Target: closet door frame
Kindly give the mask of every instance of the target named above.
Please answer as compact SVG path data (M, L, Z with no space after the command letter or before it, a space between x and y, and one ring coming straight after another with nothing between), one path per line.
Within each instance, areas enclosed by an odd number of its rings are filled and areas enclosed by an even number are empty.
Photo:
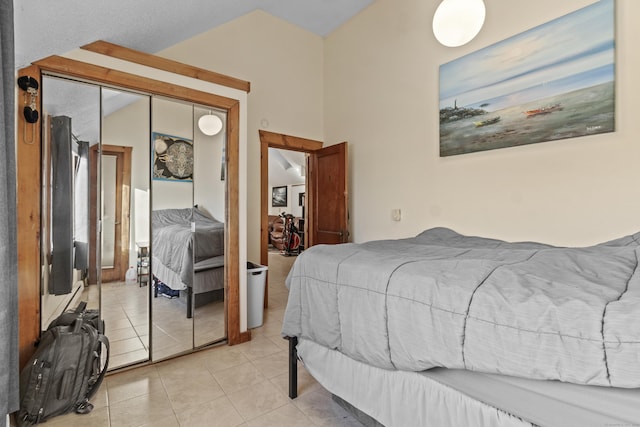
M240 331L240 244L239 203L240 101L235 99L177 85L55 55L36 62L18 72L18 76L29 75L41 83L42 73L141 92L151 95L157 95L227 111L227 139L226 162L228 186L226 195L225 236L225 299L227 318L227 341L230 346L251 340L250 330ZM18 248L19 260L18 269L19 287L20 367L24 365L34 352L34 344L40 336L40 247L39 234L41 213L39 203L41 192L41 165L40 158L41 136L40 123L27 124L22 114L17 114L17 163L18 193L17 207L23 220L18 222ZM159 64L151 65L161 69L164 61L160 58L123 48L121 49L140 60L131 62L145 63L149 57L161 59ZM181 73L179 69L173 69L173 73L195 78L191 72ZM184 65L186 71L195 68ZM20 197L21 190L25 193L27 197ZM38 102L42 99L41 93ZM249 88L247 81L245 87Z

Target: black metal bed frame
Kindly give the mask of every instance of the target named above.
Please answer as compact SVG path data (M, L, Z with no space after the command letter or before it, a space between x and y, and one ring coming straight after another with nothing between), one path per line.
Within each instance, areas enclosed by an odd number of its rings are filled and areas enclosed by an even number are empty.
M298 361L297 348L298 338L287 336L283 338L289 341L289 399L296 399L298 395L297 384L297 359ZM367 414L361 411L357 408L338 396L332 394L332 399L366 427L385 427L385 426Z
M296 347L298 342L298 337L288 337L283 337L289 341L289 396L291 400L297 398L297 359L298 361L297 351Z

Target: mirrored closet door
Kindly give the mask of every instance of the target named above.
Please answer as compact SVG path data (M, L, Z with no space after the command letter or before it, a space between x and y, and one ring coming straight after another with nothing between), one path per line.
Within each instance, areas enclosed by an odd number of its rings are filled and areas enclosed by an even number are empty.
M225 181L224 176L224 115L215 113L219 127L215 135L205 135L197 124L202 115L214 115L213 111L197 108L190 104L153 96L152 103L152 200L151 243L153 283L152 303L153 307L152 340L153 360L159 360L226 339L224 292Z
M194 107L194 166L194 208L195 232L194 277L193 303L194 323L194 347L200 347L226 338L226 316L224 298L224 266L226 195L226 170L225 166L226 128L226 113L198 107ZM215 135L206 135L198 124L202 117L211 122L212 128L206 131Z
M42 277L41 300L41 329L45 330L52 320L69 306L80 300L85 292L91 299L91 308L99 308L99 290L97 286L89 286L92 280L95 284L98 273L90 262L91 240L95 245L96 223L90 221L90 175L96 165L91 163L90 148L100 146L100 87L75 81L45 76L42 81L42 146L41 151L42 181L41 266Z
M114 369L149 359L149 278L147 249L149 245L149 145L150 96L103 87L101 104L102 120L99 165L99 191L91 201L97 212L95 219L101 222L101 231L98 243L100 271L101 314L105 322L111 345L110 369Z
M73 308L81 301L100 311L111 346L110 370L149 360L158 361L221 341L227 338L224 265L226 200L225 139L226 113L184 102L52 76L43 76L42 203L42 329L62 311ZM201 131L200 120L204 115L217 129Z
M42 81L43 105L42 192L42 280L41 301L43 330L60 312L74 308L83 300L89 309L97 309L105 322L111 345L110 370L149 359L149 317L147 281L137 274L136 241L148 240L149 138L149 96L129 93L82 82L46 75Z

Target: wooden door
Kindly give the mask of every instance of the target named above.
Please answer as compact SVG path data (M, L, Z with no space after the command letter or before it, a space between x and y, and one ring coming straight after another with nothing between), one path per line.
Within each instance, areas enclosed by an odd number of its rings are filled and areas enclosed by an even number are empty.
M309 239L308 246L319 244L335 244L348 242L349 238L348 223L348 189L347 185L348 167L348 144L344 142L339 144L320 149L310 153L308 167L308 190L307 206L309 219L308 224Z
M108 238L110 250L109 262L105 263L104 254L100 263L102 265L101 276L101 282L124 281L129 261L130 227L130 197L131 175L131 153L132 147L126 147L103 145L101 155L102 161L98 162L98 146L91 146L91 181L90 190L91 204L90 212L91 224L95 224L98 213L97 208L102 208L103 202L99 205L97 196L98 182L98 167L99 163L104 169L105 158L112 158L114 170L112 174L113 201L114 205L108 221L105 217L104 212L101 213L102 223L102 234L97 234L94 229L90 234L90 259L89 282L96 283L96 262L97 244L102 246L101 254L104 250L104 238L99 242L96 238L107 233L112 237ZM101 193L105 198L105 177L103 172Z

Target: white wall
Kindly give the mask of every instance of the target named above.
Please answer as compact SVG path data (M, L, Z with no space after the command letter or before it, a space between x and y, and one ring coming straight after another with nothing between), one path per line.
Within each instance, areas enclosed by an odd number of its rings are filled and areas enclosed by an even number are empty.
M302 217L302 206L299 206L299 193L305 193L306 184L275 184L269 183L269 192L275 186L287 186L287 206L281 207L274 207L269 204L268 209L268 215L278 215L283 212L292 214L297 217Z
M306 186L303 184L299 184L297 185L293 185L289 187L290 200L289 201L289 211L287 211L297 217L302 217L302 206L299 205L299 197L300 193L305 193Z
M431 226L448 226L460 232L516 240L535 240L564 245L587 245L640 230L640 140L637 136L637 99L640 92L640 55L635 42L640 39L640 2L633 0L617 0L616 83L616 132L592 136L443 158L439 158L438 85L439 65L591 4L594 0L541 0L534 2L495 0L486 3L487 17L484 28L474 41L460 48L445 48L436 42L431 29L431 19L439 1L407 0L377 0L374 4L329 36L325 44L325 140L332 142L346 140L350 143L351 220L353 241L411 236ZM392 222L392 208L402 208L402 222Z
M142 96L141 99L105 117L102 126L102 143L109 145L132 147L131 156L131 197L130 226L131 230L129 266L136 266L137 251L136 242L149 242L149 226L148 201L150 152L149 143L150 139L148 123L150 119L149 106L149 97Z
M195 142L194 151L195 160L194 169L194 202L200 209L205 211L221 222L225 222L225 204L226 180L221 179L222 164L226 135L226 131L221 131L218 135L208 136L203 134L197 127L197 120L203 115L210 112L196 107L194 113ZM215 112L223 121L226 128L226 113Z
M258 130L263 129L318 140L323 140L323 39L318 36L261 11L256 11L160 52L158 55L249 81L252 87L248 95L247 180L247 255L249 260L258 262L260 258L260 147Z
M488 3L485 27L474 41L460 48L446 48L437 43L431 31L431 20L438 3L413 0L378 0L324 40L259 10L161 52L163 56L251 81L251 91L248 97L247 196L248 258L259 258L259 144L257 132L259 128L335 143L345 140L350 144L350 215L353 241L410 236L432 226L448 226L465 233L515 240L535 240L564 245L589 244L637 231L640 208L637 160L640 152L633 126L638 85L639 54L632 44L640 35L633 18L640 16L640 4L634 0L617 1L616 132L612 133L443 158L439 158L438 87L439 65L593 3L593 0L521 2L498 0ZM402 208L402 222L393 222L390 215L393 208Z
M205 136L197 127L197 121L206 111L199 107L194 109L192 105L171 100L154 97L152 101L152 128L154 132L187 139L193 142L194 158L194 167L193 182L179 181L153 180L153 209L189 208L196 204L219 220L224 222L225 214L225 207L224 202L226 182L220 179L222 155L225 131L213 136ZM226 114L218 114L226 122Z

